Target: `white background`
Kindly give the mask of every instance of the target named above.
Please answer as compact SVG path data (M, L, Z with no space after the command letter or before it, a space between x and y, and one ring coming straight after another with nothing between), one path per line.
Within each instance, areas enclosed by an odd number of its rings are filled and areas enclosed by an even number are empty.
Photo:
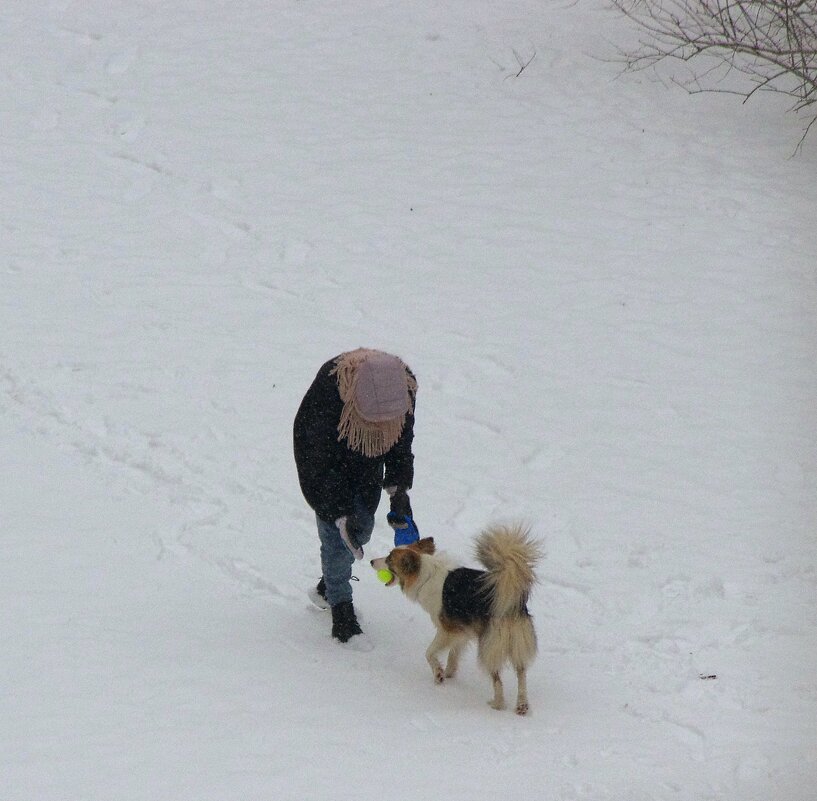
M623 76L611 57L635 32L598 2L204 0L5 3L0 18L0 794L3 801L237 801L263 799L540 799L604 801L809 801L817 778L817 548L817 201L815 136L791 159L803 126L776 97L689 96L651 72ZM434 631L425 613L360 566L354 599L374 651L353 653L331 640L329 617L310 608L304 591L320 576L315 524L298 488L291 451L291 424L300 399L323 360L362 345L394 351L419 377L413 506L421 532L468 565L473 535L488 521L525 517L548 550L532 602L541 648L530 678L531 717L489 710L490 685L469 653L457 680L436 688L422 654ZM385 553L391 542L383 503L367 558Z

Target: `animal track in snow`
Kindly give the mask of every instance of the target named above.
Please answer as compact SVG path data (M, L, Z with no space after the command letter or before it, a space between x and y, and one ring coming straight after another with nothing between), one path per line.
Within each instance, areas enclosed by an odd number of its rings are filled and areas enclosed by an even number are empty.
M256 568L242 559L224 557L216 559L214 563L227 575L248 589L266 596L275 603L282 605L290 602L302 600L302 593L291 588L283 588L268 579Z
M124 74L130 67L136 56L135 51L131 50L125 50L113 54L109 56L105 63L105 71L112 76Z

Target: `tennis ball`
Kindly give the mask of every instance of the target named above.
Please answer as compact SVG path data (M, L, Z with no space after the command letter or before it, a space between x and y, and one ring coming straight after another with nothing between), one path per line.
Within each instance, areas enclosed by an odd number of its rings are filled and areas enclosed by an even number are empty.
M379 580L385 584L387 584L393 579L393 575L390 570L384 568L377 571L377 576Z

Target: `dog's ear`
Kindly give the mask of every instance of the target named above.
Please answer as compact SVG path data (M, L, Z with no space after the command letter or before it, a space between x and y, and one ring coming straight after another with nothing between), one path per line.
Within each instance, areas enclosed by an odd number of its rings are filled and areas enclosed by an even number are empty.
M429 555L433 555L435 553L436 549L435 543L433 537L426 537L415 542L410 547L416 550L417 552Z
M392 558L394 561L394 571L400 576L408 577L419 572L420 568L420 555L411 547L407 548L401 548L395 549L392 553Z

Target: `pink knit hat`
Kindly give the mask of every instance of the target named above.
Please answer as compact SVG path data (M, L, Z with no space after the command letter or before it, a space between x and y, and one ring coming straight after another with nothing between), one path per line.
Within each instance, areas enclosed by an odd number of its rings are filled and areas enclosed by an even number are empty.
M338 440L346 440L350 449L371 457L381 456L390 450L401 436L407 415L413 412L413 403L417 388L416 380L404 362L397 357L374 349L360 348L338 356L332 371L338 381L338 389L343 405L338 426Z
M360 415L365 420L371 422L383 422L403 418L410 408L408 380L405 367L401 360L395 356L381 352L373 352L358 366L358 375L355 384L355 404Z

